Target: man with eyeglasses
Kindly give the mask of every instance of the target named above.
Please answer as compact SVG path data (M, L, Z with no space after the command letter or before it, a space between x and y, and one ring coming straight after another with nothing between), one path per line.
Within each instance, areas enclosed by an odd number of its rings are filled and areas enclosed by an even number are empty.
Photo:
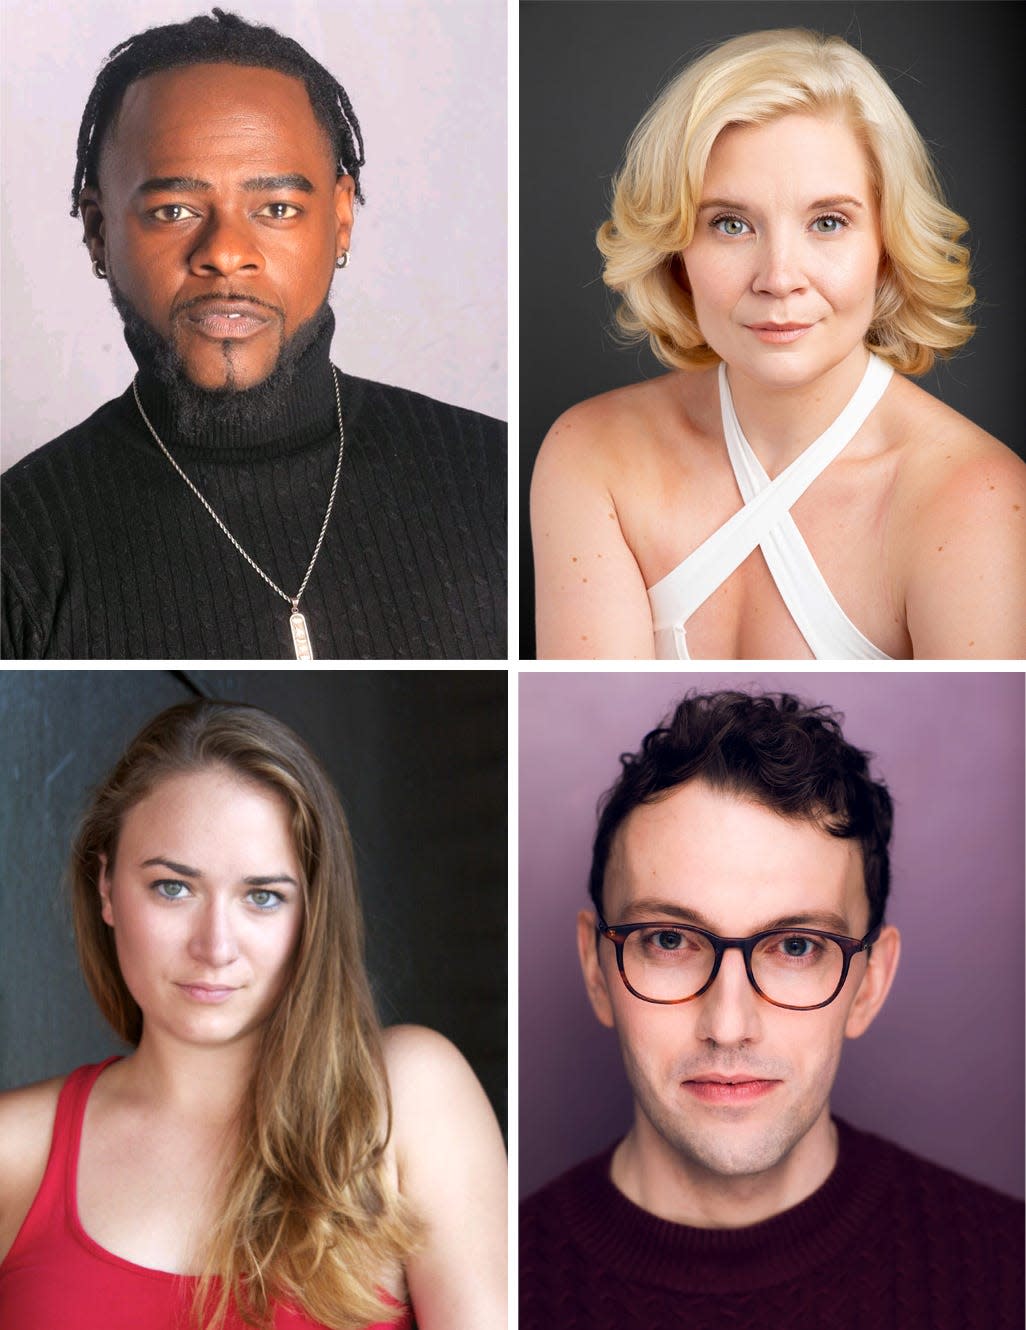
M886 787L871 777L866 755L847 743L834 716L790 697L726 692L689 698L623 762L621 776L604 798L594 844L590 888L594 909L578 915L578 946L586 988L598 1021L616 1031L635 1104L633 1124L621 1142L541 1189L523 1207L520 1250L521 1330L653 1330L680 1326L690 1330L842 1330L848 1326L881 1330L991 1330L1022 1325L1022 1205L831 1117L829 1100L844 1041L866 1032L887 997L901 955L899 932L886 922L892 806Z

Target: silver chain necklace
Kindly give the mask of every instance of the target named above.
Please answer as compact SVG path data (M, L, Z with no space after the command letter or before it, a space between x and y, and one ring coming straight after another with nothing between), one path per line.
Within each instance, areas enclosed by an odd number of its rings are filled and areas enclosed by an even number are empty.
M133 392L140 415L162 452L185 483L199 500L228 540L265 582L291 606L292 612L289 620L296 657L300 660L314 660L313 650L306 619L299 609L299 602L304 593L323 544L332 512L340 477L344 446L344 434L339 385L336 370L331 366L334 385L340 441L337 461L327 509L315 547L300 586L295 596L289 596L268 576L231 533L221 518L174 458L161 439L144 411L137 388L138 374L133 380Z

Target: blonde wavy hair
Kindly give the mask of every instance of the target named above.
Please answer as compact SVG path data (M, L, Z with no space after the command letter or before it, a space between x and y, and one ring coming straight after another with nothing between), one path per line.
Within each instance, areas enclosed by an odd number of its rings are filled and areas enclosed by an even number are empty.
M597 244L605 260L603 281L622 298L616 319L629 340L648 338L655 355L670 368L704 367L720 360L701 334L683 277L682 252L691 243L708 159L718 135L729 125L760 125L789 113L844 116L866 153L878 202L885 266L865 344L901 372L917 376L930 369L937 354L946 355L966 342L975 331L966 314L974 299L967 248L959 242L969 224L946 205L926 146L903 107L873 63L842 39L803 29L781 29L748 34L728 40L689 65L667 86L643 118L629 141L624 165L615 180L611 216L598 231Z
M363 961L363 936L352 849L346 820L330 780L309 750L287 726L252 706L201 701L170 707L145 726L92 797L75 837L70 868L73 917L80 960L89 990L120 1039L138 1046L144 1019L119 970L112 930L102 921L98 888L102 855L113 869L121 825L128 810L171 775L220 768L277 794L287 808L301 873L304 906L301 930L285 991L264 1029L249 1087L239 1114L239 1144L193 1301L193 1320L208 1328L222 1325L231 1306L251 1325L270 1326L276 1303L290 1304L332 1330L350 1330L400 1315L402 1309L382 1303L381 1282L388 1269L415 1248L418 1227L390 1180L384 1154L392 1123L378 1022Z

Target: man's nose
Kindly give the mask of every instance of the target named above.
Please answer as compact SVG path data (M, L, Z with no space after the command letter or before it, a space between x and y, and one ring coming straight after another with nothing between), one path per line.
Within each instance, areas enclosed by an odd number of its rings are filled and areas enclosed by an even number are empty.
M720 1045L728 1046L751 1042L760 1038L764 1004L749 981L742 952L735 948L725 950L716 978L710 988L694 1003L698 1008L697 1036Z

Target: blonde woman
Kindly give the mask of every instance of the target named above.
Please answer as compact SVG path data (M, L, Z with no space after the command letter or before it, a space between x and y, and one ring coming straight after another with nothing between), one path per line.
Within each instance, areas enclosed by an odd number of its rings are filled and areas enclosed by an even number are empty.
M615 185L611 216L598 232L606 283L620 298L619 322L629 335L648 340L670 374L575 405L554 424L539 454L532 490L539 657L613 658L1014 658L1026 655L1026 467L1003 445L911 382L972 336L966 222L944 204L923 140L873 64L841 39L798 29L734 37L699 59L670 83L637 127Z
M90 802L73 849L70 875L76 936L85 979L102 1012L131 1053L0 1097L0 1325L15 1327L75 1326L77 1330L240 1330L244 1324L290 1330L409 1327L414 1315L419 1330L477 1330L505 1325L504 1157L498 1128L482 1090L461 1055L442 1037L419 1027L378 1028L363 962L360 914L349 834L335 792L315 758L286 726L254 708L201 701L165 710L140 733Z

